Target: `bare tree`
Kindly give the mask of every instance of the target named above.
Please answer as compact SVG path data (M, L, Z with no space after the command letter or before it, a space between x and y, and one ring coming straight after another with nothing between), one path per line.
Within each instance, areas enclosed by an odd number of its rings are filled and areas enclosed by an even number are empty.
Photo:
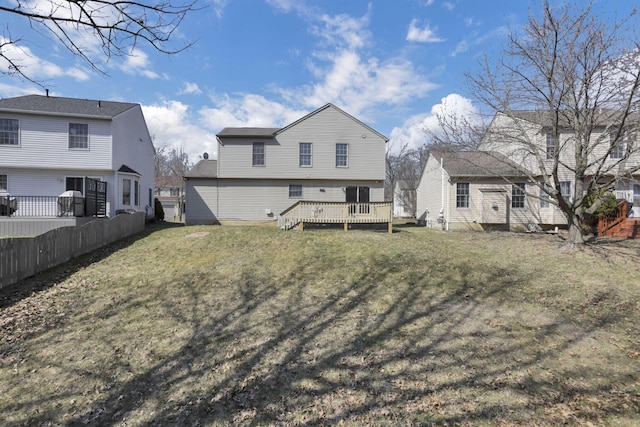
M1 4L0 10L4 15L27 20L31 29L47 38L58 40L71 52L81 58L94 69L104 73L97 59L96 50L108 59L114 57L130 55L133 49L141 42L147 43L160 52L170 54L177 53L192 45L188 42L172 47L170 43L178 27L183 21L187 13L197 10L197 0L160 1L110 0L57 0L33 1L15 0L14 5ZM4 34L0 36L0 64L4 62L1 73L11 75L17 75L37 84L20 58L29 52L25 38L13 36L8 24Z
M185 193L184 177L191 167L191 163L183 147L169 149L165 146L156 149L155 164L155 184L157 188L164 188L169 187L178 188L176 196L176 203L178 207L179 216L179 220L182 220L182 213L184 209Z
M482 149L496 149L521 165L530 182L536 186L544 197L561 210L568 222L568 244L584 243L582 223L585 215L595 210L602 200L590 205L587 200L595 194L603 194L639 171L638 118L640 79L640 48L634 31L637 27L637 10L632 10L623 20L607 21L594 11L594 3L573 5L567 3L555 6L543 0L539 18L532 13L521 34L512 31L499 61L493 63L485 56L480 73L467 76L474 97L498 113L483 139ZM570 194L562 194L560 182L568 179L574 184Z

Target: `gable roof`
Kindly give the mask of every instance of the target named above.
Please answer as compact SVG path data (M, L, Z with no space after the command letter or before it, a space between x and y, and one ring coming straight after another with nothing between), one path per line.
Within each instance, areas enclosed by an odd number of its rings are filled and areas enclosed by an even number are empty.
M498 112L508 117L517 118L548 128L552 126L553 122L553 117L550 115L555 112L548 110L513 110L508 113ZM621 121L622 116L620 111L614 110L600 109L595 115L595 124L598 126L609 126L617 124ZM568 127L569 123L565 115L560 114L558 118L558 123L560 127ZM626 121L634 120L638 120L638 113L631 113Z
M202 159L191 168L184 176L186 178L217 178L217 160Z
M527 172L517 164L498 152L486 151L434 151L430 154L438 161L442 160L442 166L451 177L514 177L527 176Z
M132 108L139 106L139 104L131 103L97 100L58 97L35 95L28 95L19 97L0 99L0 112L23 113L34 113L52 115L74 116L95 118L110 119Z
M280 129L276 132L276 135L282 132L315 115L328 108L332 108L371 131L373 133L377 135L386 142L390 140L388 138L369 126L347 113L343 110L328 102L327 104L319 108L303 117L284 127Z

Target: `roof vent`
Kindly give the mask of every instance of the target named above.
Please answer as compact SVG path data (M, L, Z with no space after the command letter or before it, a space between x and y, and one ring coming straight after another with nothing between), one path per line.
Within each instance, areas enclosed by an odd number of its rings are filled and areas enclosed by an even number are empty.
M203 155L203 158L206 160L208 160L209 156L207 152L206 151Z

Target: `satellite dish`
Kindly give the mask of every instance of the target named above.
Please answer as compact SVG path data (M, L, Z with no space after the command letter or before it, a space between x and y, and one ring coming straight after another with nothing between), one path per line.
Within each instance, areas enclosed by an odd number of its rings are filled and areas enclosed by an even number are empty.
M209 156L208 153L205 152L203 155L203 158L206 160L208 160Z

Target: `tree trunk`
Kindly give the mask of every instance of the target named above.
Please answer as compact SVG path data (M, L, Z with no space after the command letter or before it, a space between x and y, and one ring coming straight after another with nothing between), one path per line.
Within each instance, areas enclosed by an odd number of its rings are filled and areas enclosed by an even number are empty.
M567 246L573 246L582 244L585 242L584 235L582 230L581 221L579 217L575 215L571 215L568 221L568 231Z

